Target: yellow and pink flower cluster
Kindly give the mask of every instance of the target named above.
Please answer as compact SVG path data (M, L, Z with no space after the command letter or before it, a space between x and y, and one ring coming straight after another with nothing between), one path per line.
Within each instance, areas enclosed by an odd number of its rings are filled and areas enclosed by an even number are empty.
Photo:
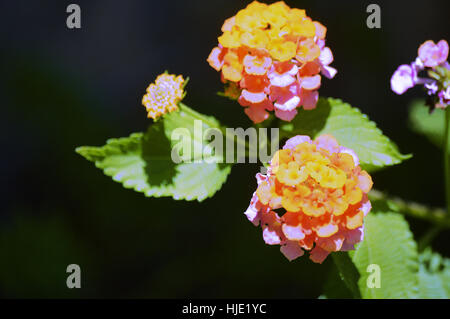
M148 114L148 118L152 118L155 120L164 114L174 111L178 109L178 104L184 96L184 90L185 81L181 75L176 76L168 73L163 73L156 78L155 83L150 84L147 89L147 93L142 97L142 103L145 107Z
M218 39L219 45L213 49L208 58L209 65L221 73L222 80L225 84L225 94L232 98L236 98L241 105L245 108L245 112L254 123L260 123L269 117L268 111L275 111L275 115L282 120L290 121L297 115L297 108L314 109L318 100L318 90L321 84L321 74L329 78L333 78L337 71L328 65L333 61L332 51L325 44L326 28L317 21L313 21L306 15L305 10L291 8L281 1L268 5L254 1L234 16L226 20L222 28L223 33Z
M313 141L307 136L296 136L288 140L283 148L274 155L266 175L257 173L258 188L254 193L249 207L245 213L248 219L257 226L261 225L265 242L270 245L281 245L281 251L290 261L303 255L305 250L310 251L310 259L321 264L330 252L353 250L356 243L362 241L364 233L363 220L372 207L367 195L373 184L370 175L359 167L359 160L354 151L339 145L335 138L329 135L321 135Z

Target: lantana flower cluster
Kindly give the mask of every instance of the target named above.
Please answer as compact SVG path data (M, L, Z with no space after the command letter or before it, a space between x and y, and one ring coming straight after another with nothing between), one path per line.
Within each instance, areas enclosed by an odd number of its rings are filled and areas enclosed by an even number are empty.
M172 74L164 73L156 77L155 83L150 84L147 89L145 94L142 99L142 103L146 108L149 118L156 120L164 114L174 111L178 109L178 103L184 98L184 91L185 81L181 75L176 76Z
M441 40L436 45L433 41L429 40L421 45L418 50L418 56L415 61L408 65L400 65L391 78L391 87L394 92L398 94L402 94L411 88L418 84L423 85L426 89L431 101L430 106L438 108L446 108L450 103L450 65L447 60L449 52L449 46L446 40ZM424 70L428 71L428 77L419 77L419 73Z
M333 78L337 71L328 65L333 61L333 54L329 47L325 46L326 27L306 16L305 10L291 8L282 1L268 5L254 1L234 16L226 20L222 28L223 33L218 39L219 45L213 49L207 60L212 67L221 73L222 80L225 84L225 95L238 101L245 108L245 112L254 123L260 123L269 117L268 111L275 111L275 115L282 120L291 121L297 114L297 108L302 107L308 110L315 108L318 100L318 90L321 84L321 74L329 78Z
M322 263L331 252L353 250L355 244L363 240L364 232L363 220L372 208L367 195L373 184L370 175L359 167L359 160L354 151L339 145L335 138L329 135L321 135L313 141L307 136L296 136L288 140L283 148L275 154L265 175L258 173L256 177L258 184L245 215L256 226L261 225L263 232L263 238L267 245L281 245L281 251L290 261L303 255L305 250L310 251L310 259L317 263Z

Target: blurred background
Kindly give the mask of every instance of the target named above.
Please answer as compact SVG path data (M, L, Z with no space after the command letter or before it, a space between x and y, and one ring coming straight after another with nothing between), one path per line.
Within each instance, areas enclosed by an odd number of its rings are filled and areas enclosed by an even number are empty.
M149 123L140 101L149 83L165 70L190 77L185 103L203 113L213 115L230 127L248 127L251 123L238 104L215 94L223 88L219 76L205 61L210 51L216 45L222 23L251 1L208 0L124 1L17 1L0 2L1 67L0 89L2 115L0 119L1 160L0 267L0 297L117 298L196 298L207 297L316 298L321 293L327 274L333 267L331 257L321 265L314 264L306 257L290 263L280 253L278 248L264 245L260 230L252 226L243 215L256 184L257 165L243 164L234 166L226 184L214 197L202 203L146 198L141 194L123 188L73 151L79 145L102 145L107 139L145 130ZM411 100L425 95L418 87L399 97L390 91L389 80L397 66L415 60L419 45L428 39L450 39L448 24L449 1L373 1L381 6L381 29L367 29L366 22L368 1L299 0L285 2L289 5L305 9L309 16L328 27L327 43L333 51L338 75L332 80L325 80L319 93L323 96L338 97L362 110L398 145L403 153L414 153L414 158L402 164L374 174L375 188L401 197L439 207L444 207L442 159L440 150L423 137L412 133L407 124L408 106ZM66 266L73 263L81 265L82 289L66 288ZM66 7L74 2L81 6L82 29L66 28ZM434 249L449 257L449 232L442 232L433 243ZM425 222L408 219L415 236L419 238L428 226Z

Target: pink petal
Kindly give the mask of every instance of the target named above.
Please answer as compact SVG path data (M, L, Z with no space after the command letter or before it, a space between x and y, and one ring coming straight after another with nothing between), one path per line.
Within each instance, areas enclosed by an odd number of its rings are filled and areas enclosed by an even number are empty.
M251 103L258 103L263 102L266 98L267 97L265 93L263 92L256 92L258 93L251 92L245 89L243 91L242 89L241 97L242 97L247 101Z
M341 231L338 233L328 238L318 238L317 243L317 245L324 249L325 250L331 252L340 250L344 242L345 238Z
M255 124L260 123L267 119L269 117L269 113L265 109L264 105L260 104L259 105L255 104L256 105L251 105L243 111L247 114L247 115Z
M326 65L321 67L321 74L322 74L329 79L332 79L337 74L337 70L334 68Z
M415 79L415 73L411 66L409 65L402 65L398 67L398 68L394 73L391 79L391 89L397 94L402 94L408 90L408 89L413 87L415 84L414 77Z
M344 241L344 242L341 248L341 251L350 251L355 249L354 245L347 243L347 241Z
M320 148L326 149L327 150L331 153L336 153L338 152L340 148L338 142L332 135L327 134L323 134L321 135L315 139L314 143Z
M331 50L329 47L325 47L323 50L322 48L319 58L320 63L324 66L326 66L333 62L333 55Z
M301 240L305 238L305 234L303 233L302 228L301 226L290 226L286 224L283 224L282 229L283 232L287 239L292 240Z
M346 233L346 243L349 244L353 245L358 243L362 241L364 237L364 226L362 226L352 230L348 230Z
M313 262L321 264L326 258L329 254L330 252L327 251L318 246L314 246L316 247L310 252L310 258Z
M297 145L306 142L311 143L311 140L309 136L297 135L287 140L283 148L284 149L289 149L294 150Z
M324 226L317 228L316 232L319 237L327 238L335 234L339 230L337 225L331 223Z
M270 67L272 63L272 59L269 57L263 57L264 61L262 64L263 65L255 64L255 60L259 60L259 58L255 56L250 55L246 55L243 61L245 68L245 69L248 74L257 75L264 75Z
M281 238L280 238L275 230L271 230L269 227L265 226L263 232L263 238L266 244L271 245L276 245L281 243Z
M434 67L446 61L448 56L449 48L447 41L443 40L439 41L440 42L436 45L433 41L429 40L420 45L418 52L418 55L420 59L426 67Z
M362 199L362 204L360 209L364 214L365 217L370 211L372 207L371 204L371 203L368 198L367 194L364 194L363 201Z
M301 89L301 97L302 105L305 110L311 110L315 108L317 104L319 96L318 91L313 91Z
M256 192L254 192L252 197L251 202L248 208L244 214L247 216L248 220L254 224L256 226L258 226L260 219L260 213L258 208L257 207L259 203L259 200L256 194Z
M300 88L297 82L292 83L292 84L285 87L281 87L273 86L270 87L270 93L269 98L271 101L275 101L280 104L283 104L294 97L295 96L299 96Z
M256 175L257 183L258 185L267 180L268 179L267 176L260 173L257 173Z
M290 261L291 261L303 255L305 253L304 252L299 245L298 242L290 241L289 240L286 244L280 247L280 250L286 258Z
M293 64L291 69L288 71L284 73L280 74L276 72L274 67L272 67L272 70L268 72L268 77L271 83L271 85L281 87L285 87L290 85L296 81L295 75L298 73L298 68L297 66Z
M341 153L345 153L351 155L356 166L358 166L360 163L359 159L356 153L351 149L341 146L339 152Z
M290 121L296 116L297 112L297 110L296 109L289 111L284 111L276 108L275 111L275 115L282 120L286 121Z
M207 60L211 67L212 67L218 71L220 71L224 63L223 58L221 61L220 56L222 52L222 49L218 47L215 47L211 52Z
M320 87L321 81L321 76L319 75L314 75L316 76L304 77L302 78L301 83L301 87L308 90L314 90Z
M440 64L446 61L448 57L449 51L449 46L446 40L440 40L437 45L440 53L440 59L439 64Z
M296 108L300 103L300 97L296 96L292 96L289 100L285 101L283 104L279 103L278 102L274 103L275 108L284 111L291 111L296 109Z

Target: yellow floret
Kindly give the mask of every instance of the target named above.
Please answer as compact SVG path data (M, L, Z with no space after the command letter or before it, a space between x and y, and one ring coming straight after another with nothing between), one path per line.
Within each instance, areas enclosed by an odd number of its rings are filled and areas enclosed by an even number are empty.
M218 38L219 43L223 46L227 48L237 48L241 46L240 37L241 39L241 32L239 31L235 28L234 27L231 31L227 31L223 33L223 35Z
M271 55L273 58L282 62L287 61L295 57L296 56L297 46L295 43L288 41L289 42L284 42L280 40L281 41L274 41L270 43L269 47L269 51Z
M174 111L178 109L178 104L184 96L183 85L184 87L184 80L181 75L177 76L165 73L158 76L154 83L150 84L147 90L147 94L144 95L142 99L142 103L146 108L149 118L157 119L164 114Z
M242 34L241 39L241 43L251 48L255 48L262 49L266 48L267 45L269 41L269 39L267 35L264 31L260 30L256 30L253 32L246 32Z

